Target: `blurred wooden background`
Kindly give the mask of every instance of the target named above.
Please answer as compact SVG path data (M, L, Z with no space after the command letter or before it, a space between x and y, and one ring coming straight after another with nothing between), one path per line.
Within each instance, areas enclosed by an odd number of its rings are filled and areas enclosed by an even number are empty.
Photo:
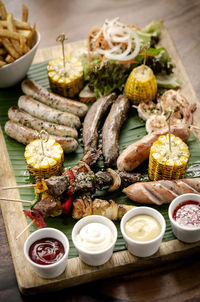
M44 48L56 45L55 39L59 33L65 32L71 42L86 38L88 30L94 25L102 25L106 18L110 19L118 16L125 23L131 23L141 28L153 20L163 19L172 37L198 96L200 99L200 83L199 79L200 69L200 0L95 0L9 0L4 0L8 12L12 12L16 18L21 18L21 11L22 3L26 4L29 9L29 19L31 23L36 22L37 28L41 34L41 41L40 48ZM19 293L15 276L4 226L1 214L0 216L0 301L36 301L73 301L86 301L90 302L99 301L117 302L122 301L135 301L139 302L156 301L187 301L195 302L200 301L200 263L199 254L181 261L157 268L132 274L81 286L56 293L37 296L38 297L22 297Z

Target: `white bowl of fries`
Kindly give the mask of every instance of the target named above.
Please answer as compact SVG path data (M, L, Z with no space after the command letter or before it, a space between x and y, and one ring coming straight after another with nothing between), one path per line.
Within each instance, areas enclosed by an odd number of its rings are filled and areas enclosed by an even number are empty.
M32 62L38 46L40 42L40 36L39 32L35 28L35 23L32 27L27 21L28 17L28 9L24 4L22 10L22 21L20 20L14 19L12 13L7 13L6 8L0 0L0 63L0 88L4 88L12 86L16 84L24 78Z

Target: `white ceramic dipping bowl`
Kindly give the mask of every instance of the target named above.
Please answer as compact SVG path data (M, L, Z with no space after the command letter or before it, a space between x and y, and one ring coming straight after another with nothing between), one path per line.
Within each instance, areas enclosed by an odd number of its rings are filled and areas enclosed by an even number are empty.
M55 278L56 277L63 273L66 268L69 250L69 243L67 238L65 234L62 232L56 229L52 228L43 228L38 230L37 230L30 235L27 239L24 245L24 254L27 260L37 274L41 277L47 279ZM44 265L38 264L31 260L29 256L29 251L30 247L34 242L43 238L53 238L58 240L62 243L64 247L65 253L62 258L55 263L47 265Z
M122 218L120 226L121 231L129 252L134 255L138 257L147 257L152 255L157 252L165 232L166 226L165 220L163 216L156 210L152 208L148 207L137 207L139 208L134 208L128 211ZM151 240L142 242L134 240L127 235L125 231L125 225L128 220L137 215L147 215L151 216L157 220L160 224L161 228L161 231L159 235L155 238Z
M200 227L189 227L183 226L176 222L176 221L173 217L173 213L179 204L185 201L190 200L196 201L200 203L200 195L196 194L189 193L178 196L174 199L171 203L168 210L168 214L173 232L176 237L181 241L188 243L191 243L196 242L200 240Z
M24 78L32 62L39 44L40 42L40 33L36 30L36 34L33 40L33 45L31 49L25 54L19 58L14 61L14 62L1 67L0 70L0 88L5 88L10 87L16 84Z
M113 251L117 238L117 230L115 224L110 220L109 219L99 215L91 215L83 218L78 221L75 225L72 231L72 239L73 243L79 254L80 259L85 263L91 266L97 266L102 265L108 261L111 257L113 253ZM81 247L78 243L76 237L79 233L82 228L91 223L98 223L102 224L106 226L111 230L112 236L112 242L105 249L98 251L89 251Z

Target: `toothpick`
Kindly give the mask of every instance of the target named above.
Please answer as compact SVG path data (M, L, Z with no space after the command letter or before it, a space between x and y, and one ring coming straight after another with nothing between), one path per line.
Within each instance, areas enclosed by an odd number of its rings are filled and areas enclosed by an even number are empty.
M30 204L33 202L30 201L18 199L13 199L5 197L6 198L0 198L0 200L4 200L16 202L26 203Z
M170 153L172 151L171 144L171 125L170 121L171 117L174 112L174 111L171 110L169 113L168 117L166 119L167 123L168 121L169 135L169 147Z
M138 109L138 106L134 105L132 105L133 108Z
M32 220L25 228L24 230L17 235L16 240L18 240L21 235L33 224L34 224L35 220Z
M39 137L41 141L41 145L43 156L45 156L44 149L43 141L46 142L47 142L49 138L49 134L44 130L41 130L39 134Z
M146 43L148 44L144 47L145 52L143 65L146 65L147 52L150 46L150 43Z
M196 130L200 130L200 127L194 126L195 125L190 125L191 130L192 128Z
M5 187L1 187L0 190L5 190L14 189L25 188L32 187L36 187L36 184L28 184L26 185L13 186L9 187L11 186Z
M57 42L61 42L62 48L63 61L63 65L65 69L65 58L64 45L64 41L68 39L65 35L64 33L63 33L59 35L56 39Z

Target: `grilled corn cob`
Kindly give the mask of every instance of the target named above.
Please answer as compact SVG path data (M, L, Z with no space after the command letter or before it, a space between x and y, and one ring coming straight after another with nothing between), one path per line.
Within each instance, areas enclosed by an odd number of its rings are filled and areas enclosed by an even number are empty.
M150 150L149 162L149 166L148 170L149 174L149 178L152 180L169 179L179 179L184 178L189 158L189 150L186 144L179 138L171 134L171 152L169 149L169 134L160 137L152 146Z
M124 94L134 103L132 104L138 104L143 101L147 101L145 100L151 101L155 98L157 91L157 84L155 76L152 70L148 66L144 65L140 65L140 66L133 69L128 78L125 84Z
M57 58L49 62L49 63L47 67L48 76L51 88L54 92L64 96L65 97L73 97L80 92L80 91L83 87L83 67L81 63L78 59L68 55L69 56L65 56L65 66L64 68L63 62L63 58Z
M47 141L43 140L43 151L42 148L41 141L42 140L38 139L31 142L31 143L26 146L24 155L26 160L27 166L32 177L36 178L34 179L48 178L54 175L60 175L62 171L63 167L64 157L64 153L62 147L53 139L48 139ZM43 152L44 149L44 154Z

